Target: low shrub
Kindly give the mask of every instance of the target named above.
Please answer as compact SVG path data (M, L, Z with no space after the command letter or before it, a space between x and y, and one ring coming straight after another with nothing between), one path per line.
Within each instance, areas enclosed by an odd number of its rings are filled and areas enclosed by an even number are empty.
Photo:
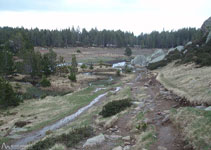
M82 64L81 67L81 69L86 69L87 68L86 64Z
M74 82L76 82L77 81L76 76L76 74L72 72L71 72L69 76L68 75L68 79Z
M46 150L52 147L57 143L63 144L69 148L70 147L72 147L77 144L81 141L93 135L93 129L90 127L79 127L81 128L76 128L71 130L68 134L64 134L54 137L49 137L43 140L38 142L34 145L28 148L28 150Z
M125 65L124 69L125 73L131 73L132 72L132 68L128 67L128 65Z
M132 99L125 99L123 100L119 100L110 102L104 106L103 107L102 111L98 114L102 115L104 117L109 117L114 115L126 109L126 108L131 106L132 105L131 100Z
M94 68L92 62L89 67L89 69L93 70Z
M119 69L117 70L116 71L116 76L121 76L121 73Z
M79 49L75 52L80 53L81 53L81 51Z
M153 63L150 63L147 67L147 69L152 70L157 69L157 68L166 66L168 62L164 60L161 61Z
M45 77L47 76L43 76L41 82L40 80L40 85L43 87L47 87L51 86L51 85L50 81Z

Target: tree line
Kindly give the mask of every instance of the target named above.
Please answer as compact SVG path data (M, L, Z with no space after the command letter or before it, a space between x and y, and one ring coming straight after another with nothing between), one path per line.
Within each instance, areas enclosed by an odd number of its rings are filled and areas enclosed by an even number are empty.
M180 29L176 31L164 31L160 32L154 31L148 34L141 33L140 35L136 36L130 32L124 32L120 30L115 31L113 30L104 30L100 31L96 28L89 31L85 29L80 30L80 28L75 29L74 27L66 29L60 30L55 30L37 29L39 28L31 29L18 28L4 27L0 27L0 45L5 43L11 41L18 43L18 41L22 38L26 39L31 42L31 44L35 46L48 47L70 47L83 46L90 47L88 46L105 47L125 47L129 46L131 47L154 48L167 48L174 47L178 45L183 45L189 41L194 40L200 37L201 33L200 29L192 28L186 28Z

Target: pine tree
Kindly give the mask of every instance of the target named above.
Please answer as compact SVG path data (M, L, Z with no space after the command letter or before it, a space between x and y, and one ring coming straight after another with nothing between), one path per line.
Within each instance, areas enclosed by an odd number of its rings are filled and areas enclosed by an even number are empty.
M0 77L0 105L6 107L11 106L15 106L19 105L20 101L20 99L17 95L13 90L12 86L10 85L8 81L7 81L2 77Z
M74 55L72 55L72 60L70 68L69 66L70 74L68 77L71 81L76 82L77 80L76 75L78 71L77 67L77 63L76 56Z
M131 56L132 54L132 50L128 47L126 47L125 52L126 57L127 56Z

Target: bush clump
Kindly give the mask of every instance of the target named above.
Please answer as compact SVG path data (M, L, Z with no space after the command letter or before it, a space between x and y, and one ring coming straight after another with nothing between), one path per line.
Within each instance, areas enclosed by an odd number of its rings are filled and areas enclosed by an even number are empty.
M80 53L81 53L80 49L79 49L75 52Z
M131 100L132 99L125 99L123 100L119 100L110 102L104 106L103 107L102 111L98 114L102 115L104 117L109 117L114 115L126 109L126 108L131 106L132 105Z
M50 81L45 77L47 76L42 76L42 80L40 81L40 85L43 87L47 87L51 86L51 85Z
M86 69L87 68L86 64L82 64L81 67L81 69Z
M55 137L49 137L43 140L38 142L34 145L28 148L27 150L46 150L53 147L56 144L54 143L59 143L64 145L68 147L72 147L80 142L80 141L85 139L93 135L93 129L90 127L79 127L81 128L76 128L71 131L67 134L63 134Z
M4 79L5 78L0 77L0 106L8 107L11 106L15 106L19 105L19 104L21 101L20 97L15 93L12 87L9 83L9 82Z
M129 65L125 65L124 69L125 73L131 73L132 72L132 68L130 67L127 66Z
M90 70L93 70L94 68L92 62L89 67Z
M116 71L116 76L121 76L121 73L119 69L117 70Z

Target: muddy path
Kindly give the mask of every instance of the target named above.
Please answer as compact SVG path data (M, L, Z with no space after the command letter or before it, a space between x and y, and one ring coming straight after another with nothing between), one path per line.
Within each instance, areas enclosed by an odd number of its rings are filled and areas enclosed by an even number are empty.
M149 72L143 72L142 78L138 78L140 79L132 85L134 98L136 98L136 93L140 92L138 88L138 87L143 86L145 86L147 90L147 94L149 95L149 98L145 100L145 110L143 111L146 111L145 116L149 121L148 122L154 126L155 126L157 139L155 143L149 147L152 150L183 150L184 144L178 130L176 128L170 121L169 116L170 109L176 106L178 106L178 102L177 102L173 99L169 99L167 100L165 99L166 95L170 94L156 79L156 75L152 74Z
M131 131L129 125L132 117L133 119L141 111L145 112L145 119L147 119L149 124L155 127L156 137L156 141L148 148L151 150L183 150L185 145L179 132L176 128L171 122L169 118L169 113L171 108L174 108L179 106L178 102L173 99L166 99L166 96L171 93L165 89L156 79L156 75L152 74L146 70L141 72L137 73L136 77L128 85L130 86L132 94L132 98L137 100L143 102L143 99L139 99L137 95L141 92L139 87L145 87L148 98L144 99L144 104L145 106L140 109L131 109L125 114L118 118L118 120L111 129L107 130L101 130L96 134L102 133L108 137L111 136L116 136L125 137L130 136L130 142L121 143L120 146L122 150L129 149L136 149L136 144L138 144L135 138L135 134ZM107 141L103 143L99 146L92 148L92 150L109 150L113 148L118 145L116 141L108 139ZM76 148L81 150L81 147Z
M170 109L176 106L178 106L178 102L177 102L173 99L169 99L167 100L163 98L170 93L156 80L156 76L152 76L148 81L147 84L145 83L148 87L147 89L151 99L150 103L154 105L153 106L150 112L146 113L146 117L150 119L151 120L153 125L155 126L157 135L157 142L156 142L149 148L152 150L157 150L155 149L162 150L183 150L184 144L181 137L179 132L176 128L170 121L169 114Z

